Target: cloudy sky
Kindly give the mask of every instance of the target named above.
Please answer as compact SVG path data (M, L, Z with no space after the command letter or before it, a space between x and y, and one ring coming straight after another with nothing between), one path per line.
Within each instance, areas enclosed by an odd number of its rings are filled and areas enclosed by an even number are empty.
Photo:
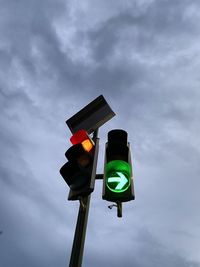
M71 134L65 123L67 119L99 95L103 95L117 115L100 129L100 150L98 168L100 174L103 170L104 146L107 133L110 129L121 128L128 131L132 149L135 185L136 200L124 204L123 218L117 218L115 209L110 210L106 207L111 203L102 200L102 181L98 180L92 197L84 255L83 266L106 267L114 266L119 267L200 267L200 176L200 148L199 125L200 107L200 0L65 0L0 0L0 154L0 267L61 267L68 266L79 203L67 200L68 188L59 173L59 169L65 162L64 152L70 147L69 139Z

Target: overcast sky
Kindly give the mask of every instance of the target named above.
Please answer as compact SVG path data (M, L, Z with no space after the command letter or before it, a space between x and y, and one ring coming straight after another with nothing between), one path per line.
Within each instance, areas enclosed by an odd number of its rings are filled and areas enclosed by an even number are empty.
M94 193L92 195L83 263L83 267L200 267L200 176L200 123L200 4L199 0L86 0L82 1L70 0L0 0L0 197L0 267L68 267L79 203L67 200L69 189L60 175L59 170L66 160L64 154L69 147L71 134L65 123L67 119L102 93L117 115L100 129L100 150L98 168L99 173L103 172L104 145L109 130L119 128L128 131L132 152L136 200L123 204L123 218L117 218L116 209L109 210L107 206L111 203L102 199L102 181L97 181Z

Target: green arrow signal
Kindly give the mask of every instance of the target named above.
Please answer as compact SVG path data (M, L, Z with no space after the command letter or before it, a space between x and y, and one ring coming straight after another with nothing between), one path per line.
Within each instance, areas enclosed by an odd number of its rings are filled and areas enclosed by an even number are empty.
M131 179L131 169L130 164L122 160L113 160L106 164L106 184L108 189L113 192L117 193L121 193L125 191L129 188Z
M108 183L113 183L114 181L114 183L118 182L117 186L113 189L116 190L122 190L122 189L128 182L128 180L124 174L120 172L116 172L119 177L109 177L108 179Z

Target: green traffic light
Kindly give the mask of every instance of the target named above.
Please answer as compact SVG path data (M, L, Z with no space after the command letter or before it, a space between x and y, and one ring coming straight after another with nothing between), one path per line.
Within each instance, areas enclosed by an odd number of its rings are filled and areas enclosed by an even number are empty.
M125 191L130 187L131 173L131 166L127 162L120 160L113 160L106 164L106 184L110 191L117 193L121 193Z

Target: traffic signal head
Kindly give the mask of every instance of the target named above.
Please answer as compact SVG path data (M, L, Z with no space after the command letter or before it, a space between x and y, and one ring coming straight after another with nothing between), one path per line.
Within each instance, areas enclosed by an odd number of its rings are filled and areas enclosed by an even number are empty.
M97 159L97 153L98 145L95 145L93 141L89 136L86 131L80 130L73 135L70 139L73 145L66 151L65 155L68 160L68 162L61 167L60 173L63 178L70 188L68 200L77 200L84 196L89 195L94 189L94 181L96 172L93 169L97 167L95 163Z
M118 130L113 130L108 133L108 141L106 145L105 158L104 174L103 193L103 199L110 201L117 202L123 202L128 201L134 199L134 195L132 174L132 170L130 150L130 146L127 140L127 131L116 129Z

